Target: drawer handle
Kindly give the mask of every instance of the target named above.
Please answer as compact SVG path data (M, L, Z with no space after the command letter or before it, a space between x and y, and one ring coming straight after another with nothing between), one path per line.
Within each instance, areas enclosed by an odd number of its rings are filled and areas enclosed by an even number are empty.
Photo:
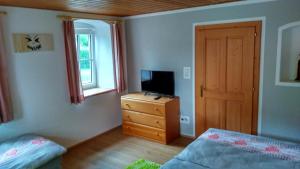
M157 132L157 136L160 136L159 132L158 134Z
M156 121L157 124L159 124L159 121Z
M125 104L126 107L130 108L132 107L128 104Z
M160 109L159 108L155 108L155 112L156 111L160 112Z
M131 119L129 115L127 115L127 118L130 120Z

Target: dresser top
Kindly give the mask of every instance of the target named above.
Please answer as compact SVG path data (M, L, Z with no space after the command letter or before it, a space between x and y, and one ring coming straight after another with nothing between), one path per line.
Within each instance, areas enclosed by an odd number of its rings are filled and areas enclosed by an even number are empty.
M152 102L163 104L164 104L171 101L175 99L178 99L178 97L171 98L167 97L161 97L161 98L157 100L153 99L157 97L158 96L148 95L145 96L144 93L138 92L136 93L132 93L125 95L120 98L125 99L127 99L138 100Z

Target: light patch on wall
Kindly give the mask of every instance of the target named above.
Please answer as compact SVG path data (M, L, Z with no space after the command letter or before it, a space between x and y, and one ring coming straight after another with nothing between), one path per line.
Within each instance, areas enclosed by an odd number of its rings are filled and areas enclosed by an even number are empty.
M14 33L13 36L14 46L15 52L20 53L26 52L43 51L54 51L53 36L52 34L30 34L18 33Z

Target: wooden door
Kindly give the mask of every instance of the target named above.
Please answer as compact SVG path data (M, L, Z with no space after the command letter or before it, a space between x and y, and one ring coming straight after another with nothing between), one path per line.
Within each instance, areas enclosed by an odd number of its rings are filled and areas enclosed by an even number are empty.
M196 75L195 93L196 99L196 132L197 136L201 134L209 128L216 128L229 130L252 134L256 134L257 127L258 97L259 71L259 65L260 27L260 22L247 22L245 23L239 23L218 25L202 26L196 26L196 33Z

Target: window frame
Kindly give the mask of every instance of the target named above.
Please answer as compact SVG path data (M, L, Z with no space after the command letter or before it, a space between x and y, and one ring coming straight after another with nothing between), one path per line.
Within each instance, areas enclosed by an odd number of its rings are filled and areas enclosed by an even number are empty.
M95 88L99 87L98 86L98 82L97 67L97 63L95 55L95 33L93 29L89 28L75 28L75 39L77 44L76 48L78 60L79 65L79 69L81 72L80 65L80 61L79 51L80 51L79 38L78 38L80 34L89 35L90 51L90 59L88 59L91 63L92 75L91 80L92 78L92 82L90 83L85 83L85 84L81 82L83 90L87 90ZM80 75L81 77L81 73L80 71Z

